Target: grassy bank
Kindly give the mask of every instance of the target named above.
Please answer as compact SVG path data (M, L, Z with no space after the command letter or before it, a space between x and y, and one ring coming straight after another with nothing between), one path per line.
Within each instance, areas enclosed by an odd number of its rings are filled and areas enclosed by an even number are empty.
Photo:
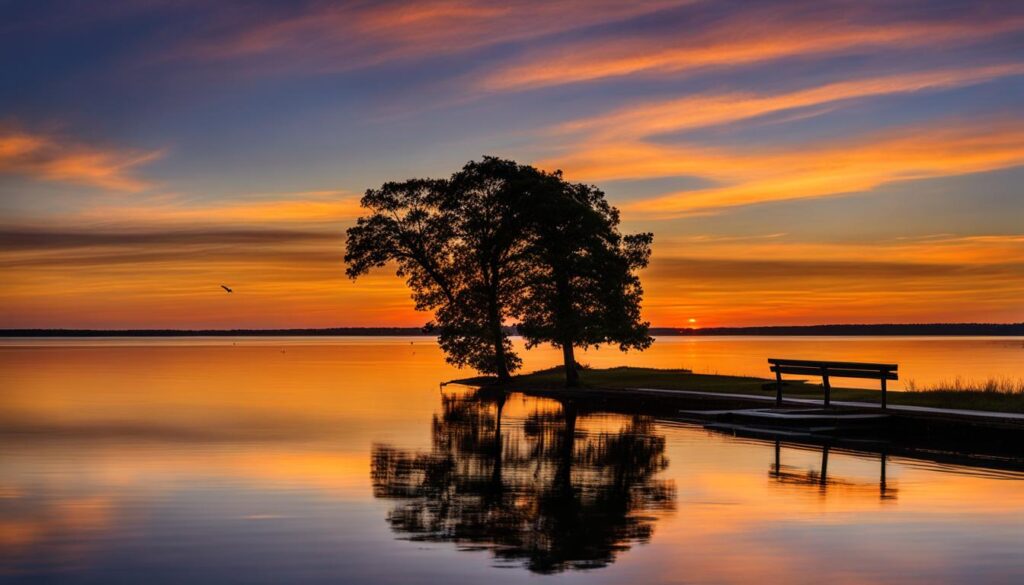
M621 367L607 369L584 369L580 371L582 387L606 390L623 390L631 388L648 388L775 396L774 380L748 377L698 374L685 370ZM947 389L941 386L907 391L889 391L888 404L1024 413L1024 393L1020 382L1009 381L1004 383L983 383L978 385L951 383ZM508 389L556 390L564 387L564 376L560 367L516 376ZM789 380L784 387L784 396L798 398L823 398L823 390L818 383ZM832 387L832 399L836 401L858 401L876 403L880 400L880 391ZM456 382L471 384L482 384L494 383L491 378L470 378Z

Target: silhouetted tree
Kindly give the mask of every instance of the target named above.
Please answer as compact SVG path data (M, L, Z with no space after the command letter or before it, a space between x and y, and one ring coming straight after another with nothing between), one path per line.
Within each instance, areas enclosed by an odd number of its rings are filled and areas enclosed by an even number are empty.
M471 161L447 181L441 211L451 221L455 236L452 247L452 264L464 285L456 296L456 303L443 307L436 315L441 326L439 342L448 355L468 357L460 362L481 369L476 364L495 364L489 370L504 379L522 363L512 350L510 341L503 327L523 292L527 242L523 234L524 213L538 186L541 173L532 167L493 157L484 157L481 161Z
M396 262L399 275L406 277L418 310L433 311L439 335L439 342L449 362L507 379L521 364L503 327L523 288L522 281L525 243L521 215L536 169L487 156L480 162L472 161L448 180L411 180L400 183L385 183L380 189L368 190L361 203L371 214L357 219L357 225L348 230L347 273L353 280L373 268Z
M573 348L615 342L624 350L649 346L648 324L640 321L641 286L636 271L648 263L652 234L620 235L618 211L607 203L602 192L594 187L566 182L560 172L548 173L508 160L485 156L481 161L471 161L448 180L416 179L368 190L361 204L371 212L348 230L347 273L352 279L393 261L411 289L418 310L433 311L441 345L450 363L497 375L503 381L521 365L503 326L509 319L520 319L519 328L530 346L547 342L562 348L568 386L579 384Z
M649 233L623 236L619 231L619 212L606 201L603 191L592 186L567 182L557 173L548 177L549 188L537 191L542 195L532 200L528 230L530 234L528 281L518 307L521 321L517 328L531 346L548 341L562 349L567 386L576 386L579 382L574 348L609 343L619 344L621 350L644 349L653 342L648 333L649 324L640 320L640 307L643 291L636 271L648 264L653 235Z

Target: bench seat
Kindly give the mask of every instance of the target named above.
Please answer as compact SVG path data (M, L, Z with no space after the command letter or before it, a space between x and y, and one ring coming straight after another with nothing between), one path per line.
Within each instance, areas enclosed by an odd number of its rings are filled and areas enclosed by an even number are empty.
M769 358L770 369L776 376L777 395L776 404L781 407L782 401L782 374L786 374L810 376L821 376L825 393L824 400L824 405L829 407L831 390L830 378L849 378L872 379L880 380L881 386L881 408L886 408L887 380L898 380L898 364L891 364L837 361L827 361L775 358Z

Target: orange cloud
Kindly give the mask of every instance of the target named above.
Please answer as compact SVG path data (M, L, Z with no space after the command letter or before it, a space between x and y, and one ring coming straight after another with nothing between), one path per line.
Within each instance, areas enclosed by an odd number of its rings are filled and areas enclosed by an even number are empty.
M253 223L266 224L292 222L333 222L356 219L360 213L359 196L347 191L318 191L312 192L288 193L267 197L225 203L203 204L192 204L174 199L149 205L100 207L85 211L80 217L84 220L100 220L147 225L167 223L211 224L236 223Z
M1013 120L989 120L964 124L951 121L945 126L908 129L855 139L785 148L775 147L753 150L731 150L653 144L637 141L627 141L591 144L576 152L541 162L541 166L563 168L570 177L593 181L693 175L709 178L723 185L709 188L677 193L625 204L622 208L636 216L663 218L712 211L728 207L783 200L820 197L868 190L893 181L930 178L993 170L1024 164L1024 126Z
M707 67L730 67L791 57L832 55L864 49L943 46L989 38L996 35L1020 31L1024 26L1024 19L1012 17L980 21L964 19L959 20L884 24L836 20L810 19L794 14L785 17L753 11L744 18L729 19L700 31L692 31L686 38L654 36L589 40L536 53L518 62L495 70L480 81L481 87L488 90L521 90L642 74L687 72Z
M685 256L692 259L767 258L785 261L825 261L837 263L854 263L877 262L880 257L889 262L923 265L970 266L1002 264L1017 258L1024 258L1024 234L957 236L943 234L914 238L898 238L882 241L860 242L806 242L785 240L785 234L769 234L764 236L725 238L699 236L677 237L666 235L658 238L658 252L667 257Z
M132 176L131 169L161 157L163 152L130 153L108 150L66 142L54 137L0 129L0 173L24 175L36 179L73 183L117 191L138 192L151 187L150 183Z
M327 70L345 70L400 59L414 59L451 54L496 44L520 41L633 17L694 2L690 0L658 0L641 3L607 1L558 0L554 1L516 0L499 4L482 0L429 0L417 3L371 3L364 5L343 5L329 4L288 17L266 21L190 44L179 52L185 56L208 60L262 57L293 68L298 65Z
M661 133L725 124L783 111L824 105L859 98L955 88L982 83L999 78L1024 74L1024 64L1014 63L979 67L963 68L894 75L838 82L791 92L771 95L732 93L690 96L677 99L628 106L607 114L566 123L556 128L558 133L586 131L590 137L600 139L645 137Z

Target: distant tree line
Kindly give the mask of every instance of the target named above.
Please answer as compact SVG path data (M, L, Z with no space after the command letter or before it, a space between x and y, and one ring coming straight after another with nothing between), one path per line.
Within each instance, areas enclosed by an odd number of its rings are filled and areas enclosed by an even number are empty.
M651 328L651 335L670 336L754 335L759 336L865 336L869 335L890 336L928 335L945 336L1011 336L1024 335L1024 323L927 323L923 324L835 324L800 326L764 326L742 327L699 328Z
M507 380L523 362L513 350L506 325L514 324L529 348L547 342L562 349L567 386L579 384L574 349L605 343L616 343L622 350L647 348L652 342L647 323L639 318L643 291L636 272L648 264L653 236L649 233L622 235L619 230L619 214L597 187L565 181L560 172L550 173L509 160L488 157L470 162L448 179L411 179L368 190L360 203L367 213L347 233L347 275L355 280L374 268L393 264L409 286L417 309L435 314L426 329L436 331L447 361Z
M205 337L228 337L251 336L279 337L290 336L426 336L431 334L418 327L340 327L334 328L247 329L110 329L106 330L94 329L0 329L0 337Z
M930 324L876 324L854 325L848 324L801 326L767 326L700 328L648 328L651 336L726 336L730 335L771 336L901 336L924 335L949 336L1024 336L1024 323L934 323ZM437 331L426 331L420 327L340 327L336 328L247 329L134 329L130 330L70 329L0 329L0 337L176 337L209 336L213 337L252 336L437 336ZM518 336L518 329L512 326L504 326L504 333L509 336Z

